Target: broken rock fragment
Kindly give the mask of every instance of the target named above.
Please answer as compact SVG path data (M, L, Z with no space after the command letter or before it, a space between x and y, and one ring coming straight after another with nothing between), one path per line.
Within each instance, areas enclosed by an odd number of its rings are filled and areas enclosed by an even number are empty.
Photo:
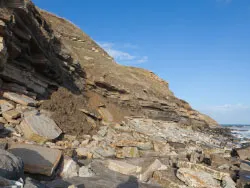
M56 124L53 120L42 114L40 115L33 114L33 115L26 116L20 125L25 137L28 139L35 141L39 143L43 143L47 141L55 139L60 136L60 135L62 132L61 130Z
M18 111L14 110L9 110L11 111L7 111L3 113L3 117L9 122L14 119L16 119L20 117L21 117L21 115Z
M52 149L36 145L22 144L13 144L12 146L11 144L9 151L23 160L24 164L24 171L30 173L35 174L39 174L43 175L50 176L52 175L60 160L63 153L59 150Z
M182 168L177 171L177 176L181 181L185 182L185 184L191 187L198 188L204 187L209 188L220 188L220 186L219 181L215 180L212 176L212 175L203 171L197 171L185 168Z
M37 106L38 104L39 103L35 100L31 98L24 95L20 95L16 93L10 92L4 92L3 97L4 97L17 103L20 104L27 106Z
M143 182L147 182L152 176L154 171L161 170L166 170L167 168L168 167L164 165L157 159L140 175L140 180Z
M1 113L3 113L10 110L14 109L14 106L12 104L5 100L0 100L0 103Z
M129 175L135 174L141 172L141 167L130 164L122 161L114 160L108 160L108 168L113 171L118 172L122 174Z

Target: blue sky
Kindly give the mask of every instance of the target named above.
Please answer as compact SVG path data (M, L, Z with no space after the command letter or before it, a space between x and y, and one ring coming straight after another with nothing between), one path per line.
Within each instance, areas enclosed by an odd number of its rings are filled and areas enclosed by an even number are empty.
M104 48L121 64L142 67L151 70L161 77L169 82L171 90L179 97L189 102L194 108L211 116L221 123L233 123L250 124L250 4L250 0L151 0L128 0L124 1L110 0L75 0L71 2L59 0L34 0L35 4L44 9L66 18L74 23L81 28Z

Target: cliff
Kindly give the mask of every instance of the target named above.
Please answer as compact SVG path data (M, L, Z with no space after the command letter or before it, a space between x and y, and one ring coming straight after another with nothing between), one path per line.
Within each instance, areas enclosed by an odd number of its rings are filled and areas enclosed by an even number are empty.
M163 120L177 122L183 125L195 127L215 126L219 125L214 120L192 109L188 103L175 97L173 93L169 90L168 83L160 78L152 72L138 68L122 66L118 64L99 46L87 35L74 25L68 21L45 11L39 10L30 1L8 1L5 8L1 9L1 64L2 70L0 77L3 81L3 90L11 90L42 99L50 99L52 93L57 92L59 88L65 88L75 95L81 95L84 104L88 110L100 115L105 114L107 121L117 122L121 122L125 116L139 116L146 117L158 120ZM59 127L65 127L59 123Z

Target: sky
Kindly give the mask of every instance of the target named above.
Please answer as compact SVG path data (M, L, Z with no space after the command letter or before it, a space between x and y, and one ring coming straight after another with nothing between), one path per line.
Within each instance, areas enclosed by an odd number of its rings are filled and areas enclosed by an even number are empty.
M250 0L244 0L125 0L121 1L113 0L75 0L71 2L59 0L33 0L34 3L41 8L54 13L71 21L77 25L108 52L120 64L140 67L151 70L159 76L169 82L170 88L176 96L185 100L190 103L193 108L209 115L222 124L250 124Z

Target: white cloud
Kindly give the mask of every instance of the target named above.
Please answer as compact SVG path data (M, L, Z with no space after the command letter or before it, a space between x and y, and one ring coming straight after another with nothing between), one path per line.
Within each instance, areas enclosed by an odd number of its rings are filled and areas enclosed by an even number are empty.
M148 61L148 56L144 56L136 61L139 63L144 63Z
M134 60L136 57L126 52L121 51L110 48L106 48L106 50L104 46L103 48L107 51L107 53L118 61L123 61Z
M147 56L143 56L133 55L132 52L128 52L130 47L131 50L137 48L137 45L132 45L134 44L127 43L120 45L114 44L116 43L106 42L99 42L98 44L111 56L119 63L124 64L133 64L144 63L148 61L148 57ZM124 49L125 47L126 49L126 50Z

